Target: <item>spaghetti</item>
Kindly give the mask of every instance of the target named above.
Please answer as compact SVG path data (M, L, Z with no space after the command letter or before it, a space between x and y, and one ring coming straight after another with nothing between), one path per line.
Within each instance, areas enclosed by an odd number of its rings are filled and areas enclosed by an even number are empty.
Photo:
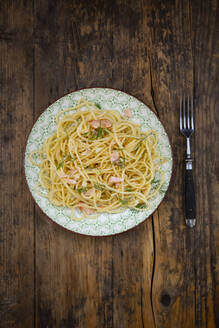
M80 209L83 215L80 219L89 216L97 215L101 212L115 213L129 208L141 211L149 208L151 199L160 189L164 181L164 174L160 167L165 160L158 154L157 147L158 137L154 129L146 132L141 131L139 125L132 122L115 110L102 110L99 105L80 99L77 105L63 110L56 116L57 128L55 133L46 140L41 149L33 152L29 156L30 162L40 167L39 184L47 193L40 193L49 199L51 203L57 206L64 206L71 209L72 217L77 220L73 215L75 208ZM158 173L160 182L154 187L153 181ZM40 155L40 164L34 159L36 155ZM126 110L126 116L130 117L130 110Z

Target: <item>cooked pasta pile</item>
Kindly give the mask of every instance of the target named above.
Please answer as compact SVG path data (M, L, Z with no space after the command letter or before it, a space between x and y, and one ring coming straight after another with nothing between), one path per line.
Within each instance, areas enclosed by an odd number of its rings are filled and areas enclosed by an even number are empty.
M158 136L156 132L152 130L143 133L139 126L130 120L131 113L129 109L125 110L125 117L115 110L102 110L99 105L81 99L76 106L61 111L56 117L57 129L55 133L46 140L41 149L30 153L30 159L31 163L40 167L39 186L46 190L46 194L42 193L53 204L57 206L64 206L70 208L74 220L74 208L80 209L82 213L81 219L87 216L91 217L101 212L114 213L129 208L141 211L149 208L151 199L160 189L164 180L164 173L159 169L164 160L159 155L157 151ZM152 185L156 173L160 175L159 182L155 189ZM40 165L36 159L36 155L40 155Z

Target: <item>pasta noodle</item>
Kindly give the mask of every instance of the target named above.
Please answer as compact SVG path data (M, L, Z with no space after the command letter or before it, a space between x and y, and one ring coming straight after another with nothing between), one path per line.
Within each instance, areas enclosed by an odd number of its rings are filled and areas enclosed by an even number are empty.
M76 208L81 210L82 214L81 219L85 217L94 217L102 212L115 213L129 208L141 211L149 208L151 199L160 189L164 181L164 174L160 168L165 159L161 158L157 150L158 137L156 132L152 130L145 132L141 131L139 125L135 124L115 110L101 110L98 105L80 98L77 105L63 110L56 116L57 130L53 135L47 138L41 149L31 153L29 157L31 163L40 167L39 184L46 192L41 194L48 198L51 203L57 206L63 206L71 209L72 217L77 220L73 213ZM153 183L157 173L159 177L159 182L154 188ZM41 160L39 164L36 158L37 154ZM126 116L130 117L130 111Z

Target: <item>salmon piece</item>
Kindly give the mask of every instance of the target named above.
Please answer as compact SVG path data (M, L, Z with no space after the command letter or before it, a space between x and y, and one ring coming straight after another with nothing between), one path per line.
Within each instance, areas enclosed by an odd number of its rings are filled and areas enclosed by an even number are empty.
M79 204L82 205L82 206L78 206L78 207L82 212L82 213L86 215L90 215L94 213L94 210L83 206L84 205L85 204L81 203Z
M127 107L124 111L124 115L129 118L132 117L131 110L128 108Z
M100 127L100 120L93 120L89 122L92 128L96 129Z
M118 152L119 151L113 151L110 157L111 163L119 161L120 156Z
M77 184L77 181L73 179L68 179L66 178L63 180L69 184L70 184L74 185Z
M93 120L89 122L92 128L96 129L100 127L104 128L108 128L112 126L112 122L111 121L107 119L102 119L104 120Z
M123 179L118 177L112 176L109 178L109 183L119 183L123 181Z
M107 119L103 119L102 121L101 119L101 127L106 128L108 128L112 126L112 122L111 121Z

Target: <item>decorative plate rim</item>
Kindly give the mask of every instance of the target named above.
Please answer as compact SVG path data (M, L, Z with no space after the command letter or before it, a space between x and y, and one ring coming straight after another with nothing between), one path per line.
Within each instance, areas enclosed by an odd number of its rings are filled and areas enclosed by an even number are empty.
M143 223L146 219L150 218L159 207L164 200L166 196L170 186L172 180L174 163L173 158L173 153L171 144L169 136L166 130L161 121L155 113L144 103L140 100L134 96L127 93L121 90L107 87L90 87L86 88L82 88L68 93L57 99L46 107L37 117L26 139L26 145L24 155L24 170L25 178L28 188L35 203L42 211L51 221L64 229L80 235L86 236L97 237L108 237L120 234L129 231ZM61 222L58 222L47 213L45 208L40 205L36 199L27 178L28 172L27 166L28 156L28 144L30 139L33 132L34 127L40 124L39 119L40 121L41 116L46 115L45 111L46 112L51 108L58 102L63 100L67 97L75 94L81 92L91 91L92 90L100 90L103 92L109 91L118 93L125 95L136 102L139 103L145 107L146 111L149 111L150 115L154 116L160 125L160 129L163 130L165 137L167 138L169 151L169 159L170 165L169 174L165 189L162 196L159 198L158 203L149 215L144 212L138 212L141 213L145 213L145 217L140 221L127 228L128 227L123 227L121 231L111 232L100 234L84 233L80 231L76 231L69 227L64 226ZM119 213L122 215L125 211ZM133 215L129 212L129 216ZM55 206L50 204L49 204L49 206Z

